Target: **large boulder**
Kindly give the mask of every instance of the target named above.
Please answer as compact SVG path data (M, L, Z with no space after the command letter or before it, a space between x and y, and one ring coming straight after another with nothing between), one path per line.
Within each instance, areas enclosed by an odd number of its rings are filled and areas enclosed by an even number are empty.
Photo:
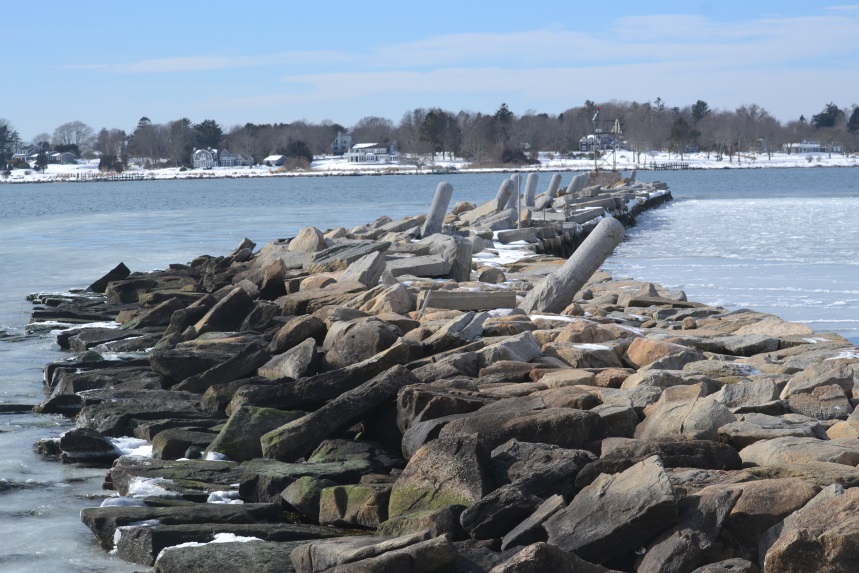
M333 341L324 359L327 369L332 370L345 367L365 360L392 346L402 334L397 327L389 323L373 318L352 320L347 327L338 330L338 335Z
M312 450L324 440L346 430L377 406L394 398L399 390L406 385L418 383L417 378L403 366L395 366L359 386L342 394L319 409L263 435L261 439L263 456L288 461L294 461Z
M687 436L693 439L716 439L718 428L735 421L735 416L712 395L707 396L703 383L690 386L677 386L666 389L659 400L636 429L635 437L639 439L654 439L681 436Z
M438 509L452 505L471 506L494 489L491 476L489 451L476 435L440 438L430 442L415 452L402 474L394 485L391 495L388 513L392 517L420 510Z
M274 409L249 406L244 406L233 412L229 419L206 449L206 454L216 452L236 461L246 461L263 456L260 441L262 435L299 418L305 413L296 411L286 411Z
M756 442L739 451L744 464L763 466L782 464L793 464L815 462L827 462L844 464L852 466L859 466L859 439L849 439L825 440L807 437L780 437Z
M611 475L603 474L576 495L567 507L551 516L545 523L549 543L584 558L597 563L628 556L661 531L675 524L678 518L678 508L672 486L659 458L654 456L646 459L619 474Z

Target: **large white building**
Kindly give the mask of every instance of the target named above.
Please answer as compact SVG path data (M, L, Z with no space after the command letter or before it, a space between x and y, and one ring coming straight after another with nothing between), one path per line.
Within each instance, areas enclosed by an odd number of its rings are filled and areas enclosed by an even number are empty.
M398 155L396 143L378 144L380 143L361 143L353 145L346 155L348 163L380 163L395 161Z

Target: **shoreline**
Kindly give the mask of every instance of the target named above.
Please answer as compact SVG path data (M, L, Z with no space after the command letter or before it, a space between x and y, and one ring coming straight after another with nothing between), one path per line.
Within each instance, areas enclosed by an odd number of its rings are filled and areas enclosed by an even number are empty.
M43 454L76 463L112 463L107 482L120 494L81 515L105 550L114 549L126 561L187 573L246 559L247 572L266 571L289 562L299 571L322 571L313 562L354 563L371 571L407 559L416 571L452 570L458 557L497 573L529 568L582 568L582 560L625 571L691 556L704 566L712 543L724 543L718 556L749 564L781 563L792 550L790 534L816 506L834 515L859 487L859 421L853 420L852 382L859 372L859 351L845 340L761 313L709 307L656 285L584 272L573 293L547 295L552 304L534 302L548 279L598 255L616 241L603 223L619 220L631 225L637 212L671 199L669 190L631 181L589 180L586 174L555 193L526 194L527 218L511 208L514 185L506 179L493 200L448 208L442 183L426 216L376 220L352 231L304 229L295 237L261 247L245 240L227 257L202 257L154 274L117 269L91 287L106 292L103 305L64 308L53 296L36 297L35 323L69 312L88 322L96 312L122 323L122 329L78 328L61 334L57 341L78 353L78 360L48 364L44 381L55 393L40 409L77 415L77 430L38 445ZM121 457L106 437L131 433L150 442L156 458ZM106 354L147 350L146 357L130 364L104 358ZM692 543L679 554L672 544L680 532L692 530ZM592 520L601 527L592 538L576 534ZM842 451L826 448L837 433ZM531 255L502 257L511 248ZM169 507L178 497L191 505ZM207 544L215 534L228 543Z
M47 174L34 173L16 178L0 178L0 182L13 184L32 183L121 181L130 174L134 181L235 179L277 177L346 177L398 175L407 176L436 175L454 177L459 174L570 172L592 171L594 166L593 160L551 160L544 164L532 166L488 167L469 167L461 161L451 162L439 162L439 171L428 168L419 171L393 164L350 169L339 165L324 165L331 160L325 157L317 162L321 165L310 171L279 172L276 168L247 167L243 168L217 168L206 170L189 169L180 172L179 168L143 169L130 169L118 174L114 173L102 174L92 168L82 165ZM689 165L683 171L751 169L783 169L844 168L859 167L859 157L816 158L818 162L809 162L802 158L785 162L786 155L773 163L769 160L751 161L728 164L699 157L685 161L661 157L652 163L663 164L683 163ZM650 168L647 164L620 162L615 169L619 172L626 171L654 172L667 170ZM601 164L600 171L613 172L612 168ZM59 170L65 166L48 166ZM448 167L452 167L454 171L444 171Z

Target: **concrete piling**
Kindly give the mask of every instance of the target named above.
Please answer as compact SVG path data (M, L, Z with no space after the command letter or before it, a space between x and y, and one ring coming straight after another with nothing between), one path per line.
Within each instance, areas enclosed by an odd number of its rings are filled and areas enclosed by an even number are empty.
M532 289L519 307L528 312L548 312L559 313L572 303L576 293L599 268L623 239L625 235L624 225L615 218L605 218L597 224L590 234L561 268L550 274Z
M535 199L536 189L539 177L537 173L533 172L528 174L528 176L526 180L524 204L527 207L534 207L535 203Z
M557 192L559 188L562 177L560 173L555 173L552 177L548 188L546 193L549 199L553 199L557 196Z
M449 183L441 181L438 185L429 211L421 233L422 238L433 234L441 232L445 215L453 192L452 186Z

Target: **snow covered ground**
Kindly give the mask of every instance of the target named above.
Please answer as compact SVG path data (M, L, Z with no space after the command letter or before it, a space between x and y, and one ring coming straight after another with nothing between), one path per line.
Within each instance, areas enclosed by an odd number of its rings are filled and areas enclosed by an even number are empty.
M595 169L594 160L564 158L560 154L540 152L540 165L517 167L489 167L474 166L461 159L445 160L438 158L431 164L425 164L419 172L415 166L404 163L359 164L349 163L342 157L325 157L315 158L309 171L286 171L282 169L263 166L181 170L177 168L146 170L133 166L123 173L138 175L147 179L201 179L206 178L329 175L430 173L435 169L453 169L463 172L500 172L517 170L526 171L583 171ZM597 162L598 169L628 171L634 169L645 170L655 165L683 162L691 169L758 168L859 167L859 155L795 154L773 153L771 158L764 154L735 156L731 162L726 156L719 161L714 154L698 153L685 155L682 159L675 153L649 151L638 155L628 151L618 151L616 158L609 155ZM13 170L9 177L0 177L0 182L16 183L73 180L100 176L97 159L74 165L48 165L44 173L29 169Z

